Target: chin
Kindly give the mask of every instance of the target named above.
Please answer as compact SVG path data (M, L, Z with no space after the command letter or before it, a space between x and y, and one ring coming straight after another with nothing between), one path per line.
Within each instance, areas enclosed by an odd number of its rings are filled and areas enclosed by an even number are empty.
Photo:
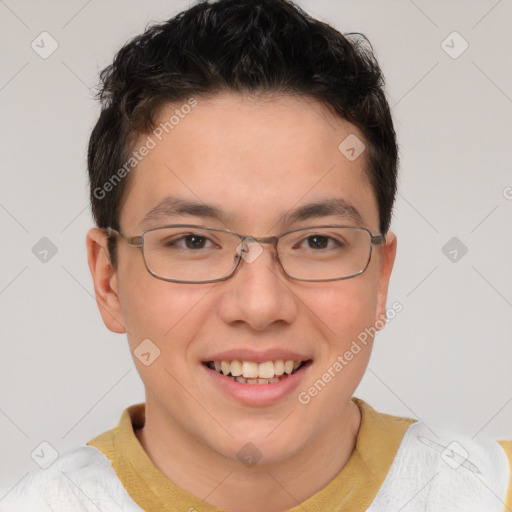
M253 428L250 434L247 431L237 434L230 432L235 436L222 446L221 451L222 455L233 460L241 462L248 467L253 467L257 465L258 467L269 466L280 463L294 456L303 449L308 442L308 438L299 438L295 437L299 430L298 426L287 424L286 420L283 422L274 422L271 428L266 422L264 428L258 429ZM305 435L303 427L300 434ZM289 436L294 433L294 437Z

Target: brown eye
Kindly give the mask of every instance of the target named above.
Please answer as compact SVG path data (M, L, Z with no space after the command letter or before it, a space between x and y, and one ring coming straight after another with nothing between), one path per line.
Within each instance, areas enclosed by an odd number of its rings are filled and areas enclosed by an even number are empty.
M187 235L183 235L176 237L168 238L163 241L162 245L167 248L171 248L173 247L181 249L186 249L195 250L214 247L212 245L208 246L207 243L213 244L213 242L206 237L201 235L195 234L189 234Z
M328 237L324 236L321 236L316 235L308 237L308 241L309 247L314 248L324 248L327 246L328 242Z
M187 248L192 249L204 248L204 245L207 239L204 237L196 235L192 234L194 235L188 235L184 237L186 245Z
M344 247L345 244L341 241L332 237L326 235L318 234L310 235L294 246L294 249L298 248L313 249L319 250L322 249L336 249ZM306 241L308 245L304 245Z

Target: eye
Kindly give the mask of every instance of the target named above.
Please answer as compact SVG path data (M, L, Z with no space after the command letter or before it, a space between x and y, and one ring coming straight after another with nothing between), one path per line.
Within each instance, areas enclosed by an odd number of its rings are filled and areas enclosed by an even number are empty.
M309 243L306 248L315 249L338 248L342 247L345 245L343 241L335 239L332 237L322 234L313 234L308 236L293 248L298 247L305 242Z
M307 238L310 247L318 249L327 247L329 242L329 237L316 235L314 235Z
M215 246L212 241L206 237L198 234L190 233L192 234L182 235L178 237L169 238L162 243L166 247L172 247L176 246L182 249L189 249L193 250L216 247Z

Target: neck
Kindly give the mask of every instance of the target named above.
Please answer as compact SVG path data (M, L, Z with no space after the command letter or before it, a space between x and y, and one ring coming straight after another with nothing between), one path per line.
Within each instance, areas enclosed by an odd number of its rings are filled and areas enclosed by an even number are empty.
M152 409L150 403L146 402L146 422L143 428L135 431L137 438L153 463L168 479L185 491L219 508L236 512L276 512L295 507L325 487L346 465L355 447L361 420L359 408L351 399L328 429L298 452L287 458L276 463L263 465L257 464L249 468L243 467L238 460L228 459L191 437L175 423L158 415L158 408Z

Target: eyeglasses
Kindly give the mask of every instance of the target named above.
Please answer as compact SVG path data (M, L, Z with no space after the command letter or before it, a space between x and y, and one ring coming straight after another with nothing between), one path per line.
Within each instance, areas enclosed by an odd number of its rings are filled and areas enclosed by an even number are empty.
M385 235L373 235L367 228L336 225L327 225L298 228L276 236L264 237L253 237L236 233L231 231L189 224L176 224L147 229L140 236L126 237L110 227L106 228L108 236L118 237L131 245L142 249L145 265L150 274L159 279L180 283L208 283L226 280L232 276L243 258L248 264L252 262L263 252L262 243L272 243L275 251L274 258L279 261L285 274L290 278L303 281L330 281L352 278L364 272L371 260L372 246L385 244Z

